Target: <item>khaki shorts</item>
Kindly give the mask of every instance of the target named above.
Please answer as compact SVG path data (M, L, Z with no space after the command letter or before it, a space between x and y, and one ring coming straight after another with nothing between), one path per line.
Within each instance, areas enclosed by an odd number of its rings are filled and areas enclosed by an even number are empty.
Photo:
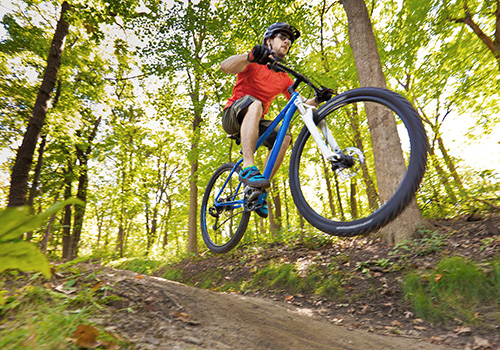
M233 103L232 105L224 110L222 118L222 126L225 132L231 135L238 135L240 132L241 124L246 113L248 107L251 103L256 102L261 103L261 101L250 95L246 95ZM272 148L276 139L279 130L279 126L275 127L275 128L264 142L263 145L270 149ZM259 123L259 138L264 133L273 121L262 119Z

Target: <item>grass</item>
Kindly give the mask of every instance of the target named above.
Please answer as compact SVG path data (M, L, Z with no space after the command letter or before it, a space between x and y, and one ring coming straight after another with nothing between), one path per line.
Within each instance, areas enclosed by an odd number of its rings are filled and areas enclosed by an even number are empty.
M343 284L344 277L339 271L337 266L334 262L324 266L313 263L310 264L305 271L299 271L296 265L288 263L282 264L270 263L269 265L261 269L254 276L251 282L244 287L248 290L256 290L279 291L285 290L290 294L312 294L333 299L341 300L345 298Z
M57 285L52 285L56 280L47 281L38 274L17 274L5 273L0 275L0 287L2 298L0 305L0 350L21 350L28 349L45 350L82 349L78 344L80 339L75 331L80 327L91 327L96 329L97 340L105 349L117 348L124 349L128 348L128 344L99 329L99 327L91 324L88 320L98 311L107 300L104 296L104 290L109 287L100 285L93 274L84 274L69 264L58 269L65 277L57 280Z
M157 271L161 269L166 267L166 263L163 261L154 260L145 258L134 258L130 259L123 259L110 263L111 266L118 269L122 269L132 271L141 274L152 275Z
M4 318L0 324L0 349L49 349L53 350L62 349L79 349L68 340L76 329L78 324L84 323L91 314L90 308L86 307L74 309L68 306L65 302L64 297L57 295L42 287L31 286L14 294L2 309Z
M410 302L416 314L423 319L433 322L445 322L456 319L471 325L484 321L488 323L488 317L499 318L498 306L500 306L500 259L485 265L481 266L471 261L461 257L452 257L441 260L434 270L429 274L413 272L406 276L403 287L406 299ZM497 310L483 314L482 310Z

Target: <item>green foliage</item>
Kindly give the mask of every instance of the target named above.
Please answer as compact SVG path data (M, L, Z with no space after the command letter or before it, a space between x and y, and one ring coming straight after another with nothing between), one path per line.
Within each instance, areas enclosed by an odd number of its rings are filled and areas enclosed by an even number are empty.
M321 266L315 263L309 264L306 270L301 272L294 264L282 264L272 263L257 272L250 283L245 285L246 290L250 289L279 291L284 290L290 294L298 294L306 292L332 299L340 300L344 297L343 280L344 276L340 273L336 264L332 263L326 266Z
M421 256L437 252L446 244L445 240L447 236L437 231L423 230L418 230L420 237L401 243L396 245L390 255L395 255L401 258L407 258L412 255L417 256Z
M7 306L3 308L4 312L10 311L9 315L12 317L7 323L3 322L3 324L9 327L0 329L0 347L3 349L52 349L75 348L68 344L68 338L71 337L78 324L84 322L90 315L90 310L87 308L81 308L70 312L66 312L66 306L61 302L65 298L42 287L31 286L18 292L8 299Z
M485 315L480 315L479 311L489 305L498 307L500 298L499 277L500 264L498 260L481 266L461 257L450 257L442 260L430 274L411 273L405 278L404 285L405 298L409 301L418 316L424 319L434 322L446 322L456 318L471 324L485 320ZM496 317L500 316L497 310ZM485 265L487 270L482 270Z
M183 276L183 271L179 269L173 268L167 268L165 272L162 276L163 278L174 281L181 281Z
M452 218L471 214L477 211L480 213L487 212L493 207L500 205L500 174L493 170L477 170L469 168L460 174L461 181L468 187L461 190L455 184L453 187L454 196L451 196L442 183L442 179L433 167L429 167L419 191L417 200L424 216L430 218ZM459 162L456 164L461 164L464 162Z
M49 278L51 274L49 265L44 255L40 252L36 246L29 242L21 241L20 239L24 233L34 230L40 227L46 219L67 205L74 204L82 204L82 202L76 199L71 199L66 201L56 204L41 214L33 216L29 207L20 207L8 208L0 212L0 273L9 269L17 269L23 271L39 271L43 273L45 277Z
M162 261L158 261L149 259L135 258L129 259L123 259L110 263L110 265L116 268L120 269L129 270L141 274L145 274L150 275L155 274L156 271L165 267L166 263Z
M302 280L295 266L291 264L275 264L271 263L259 271L254 277L252 282L249 286L254 288L263 289L281 290L285 289L291 293L298 293L303 287L304 282Z
M40 274L24 274L15 276L0 274L1 281L0 286L5 301L0 306L0 314L2 318L0 325L0 348L13 350L30 349L50 350L59 349L81 349L75 344L74 333L78 326L89 324L89 319L96 310L102 307L101 305L109 301L114 296L105 296L110 287L100 284L95 277L95 273L82 272L74 262L58 266L59 277L64 274L65 278L58 277L60 285L56 288L46 283L40 278ZM104 332L99 332L99 339L111 341L123 348L127 348L129 344Z

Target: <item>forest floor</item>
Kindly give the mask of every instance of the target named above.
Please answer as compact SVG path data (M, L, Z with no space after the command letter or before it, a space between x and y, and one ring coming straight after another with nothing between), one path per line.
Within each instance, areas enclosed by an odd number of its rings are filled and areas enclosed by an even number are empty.
M430 323L416 316L408 302L403 299L402 281L409 269L423 273L433 270L444 257L461 256L481 264L500 258L500 216L491 216L484 220L472 217L465 219L433 222L436 231L410 244L397 248L382 244L377 238L359 238L331 241L318 248L306 243L298 244L273 244L268 247L259 249L254 247L254 254L248 254L252 247L242 248L231 254L219 255L208 254L198 260L189 260L171 267L181 272L176 280L192 285L218 291L236 289L234 293L267 299L278 303L292 305L323 321L349 329L393 337L397 336L441 345L447 348L468 349L500 349L500 312L498 305L480 308L476 314L476 322L464 322L459 319ZM314 261L324 266L335 262L337 273L347 279L341 289L345 292L332 297L322 297L303 289L298 292L288 285L269 287L266 283L265 276L245 288L239 288L240 284L234 282L255 280L255 274L274 262L278 265L287 263L297 266L306 266ZM161 275L165 272L159 270L156 274ZM373 345L370 349L380 348Z
M84 348L161 350L168 349L263 349L357 349L406 349L460 349L475 350L500 349L500 311L497 303L476 309L474 322L465 322L457 318L446 322L431 323L418 317L404 297L402 285L408 269L422 273L434 270L439 261L449 256L461 256L482 264L500 258L500 217L491 217L487 220L475 221L458 220L434 222L435 232L398 248L384 245L378 239L369 237L337 240L304 241L300 244L275 243L265 247L239 246L232 252L222 255L206 253L199 257L171 265L140 272L148 260L138 260L135 269L122 270L87 261L56 269L53 278L41 286L75 301L76 311L64 311L65 315L78 312L91 302L101 305L82 321L72 337L65 336L61 341L65 346L50 346L43 349L80 349ZM270 283L263 271L270 271L269 266L294 266L297 273L306 272L312 265L327 268L342 281L325 294L296 284ZM0 332L22 327L16 320L17 309L12 309L0 324ZM28 321L26 339L18 344L34 343L42 335L35 335L33 329L40 322ZM6 282L7 291L12 290L25 280L17 278ZM96 341L99 334L114 342ZM30 349L14 345L5 349ZM288 273L283 281L293 279L293 274Z

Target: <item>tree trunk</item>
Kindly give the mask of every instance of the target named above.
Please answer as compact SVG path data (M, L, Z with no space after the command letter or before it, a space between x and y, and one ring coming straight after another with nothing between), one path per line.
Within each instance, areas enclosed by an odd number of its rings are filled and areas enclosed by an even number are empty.
M167 218L164 221L164 226L163 237L162 248L165 250L169 240L169 230L170 218L172 207L172 202L169 196L167 194L167 212L165 216L163 216Z
M356 195L357 197L356 183L355 179L351 179L350 190L350 208L351 216L354 218L358 218L357 201Z
M273 208L272 201L268 201L268 205L269 217L268 215L269 221L269 230L271 234L272 237L276 237L277 227L274 214Z
M49 240L50 240L51 234L52 225L56 217L56 213L53 213L50 218L46 229L42 239L38 244L39 247L43 254L46 254ZM57 202L59 196L59 192L54 199L54 203L58 203Z
M342 220L345 220L345 214L342 202L342 197L340 191L339 183L338 181L338 177L336 172L334 172L335 187L336 191L337 199L339 207L340 215Z
M275 219L276 230L278 231L282 229L282 221L283 223L282 214L282 207L280 194L280 190L278 184L276 180L274 180L272 184L272 194L274 194L272 198L273 199Z
M189 213L188 236L188 244L187 251L191 254L197 254L197 227L198 217L197 213L198 203L198 189L197 185L198 179L198 139L199 129L202 119L200 114L196 112L194 121L193 122L193 142L191 146L191 161L190 184L190 202Z
M83 227L83 222L86 208L86 204L88 183L88 171L86 161L81 165L83 169L79 170L82 172L79 177L78 187L77 192L77 198L83 202L83 205L75 205L74 212L74 221L71 240L71 253L70 258L71 260L76 258L78 254L78 245L80 240L81 234Z
M291 225L290 224L290 213L288 205L289 202L287 192L287 183L285 179L286 178L283 178L284 198L285 211L286 219L286 226L288 229Z
M31 209L33 213L33 206L34 200L37 194L37 190L39 181L40 180L41 170L43 159L43 154L45 149L46 139L46 135L42 135L42 140L39 147L37 163L36 162L35 170L31 187L29 193L28 202L27 204ZM31 231L26 234L26 240L30 241L33 236L33 232Z
M391 194L395 191L405 171L405 165L395 120L386 110L372 104L365 104L370 129L375 160L375 169L380 195L382 202L386 201ZM359 81L361 87L371 86L375 87L386 88L386 84L371 23L364 0L342 0L341 2L346 12L348 19L349 42L353 52ZM413 236L417 227L425 223L414 199L410 204L396 220L382 229L381 234L383 240L388 243L398 243Z
M71 222L72 212L71 207L73 207L69 205L65 207L63 220L62 249L62 258L65 259L70 260L71 238ZM72 186L71 176L72 170L70 165L65 175L65 186L64 199L66 200L71 197L71 184Z
M76 147L76 152L79 163L79 173L77 194L77 198L83 202L83 205L76 205L74 209L74 218L71 238L70 257L71 260L76 258L78 254L78 247L80 240L86 208L88 181L88 159L92 149L92 143L96 135L102 118L98 117L94 122L91 132L86 141L87 146L84 150L78 144Z
M47 64L44 75L27 129L24 135L22 143L17 152L15 163L12 172L9 196L8 206L20 206L26 204L26 198L28 183L29 173L33 160L33 156L39 135L45 120L49 102L53 92L59 71L63 49L65 39L68 33L69 25L64 16L71 6L65 1L62 5L61 16L58 22L47 60Z
M328 167L326 162L322 156L321 158L323 167L324 177L326 181L328 194L328 200L330 211L331 216L334 217L336 214L335 203L334 196L332 188L331 180L331 176L329 173Z
M372 179L369 173L365 162L362 166L363 180L365 186L369 204L369 208L372 210L378 209L378 201L379 197L376 189ZM361 135L359 122L358 115L357 105L354 105L353 112L350 119L350 124L353 129L354 133L354 138L356 146L361 152L364 152L364 148Z
M125 233L122 221L122 219L120 219L120 223L118 229L117 241L116 250L118 251L120 259L122 256L123 258Z

